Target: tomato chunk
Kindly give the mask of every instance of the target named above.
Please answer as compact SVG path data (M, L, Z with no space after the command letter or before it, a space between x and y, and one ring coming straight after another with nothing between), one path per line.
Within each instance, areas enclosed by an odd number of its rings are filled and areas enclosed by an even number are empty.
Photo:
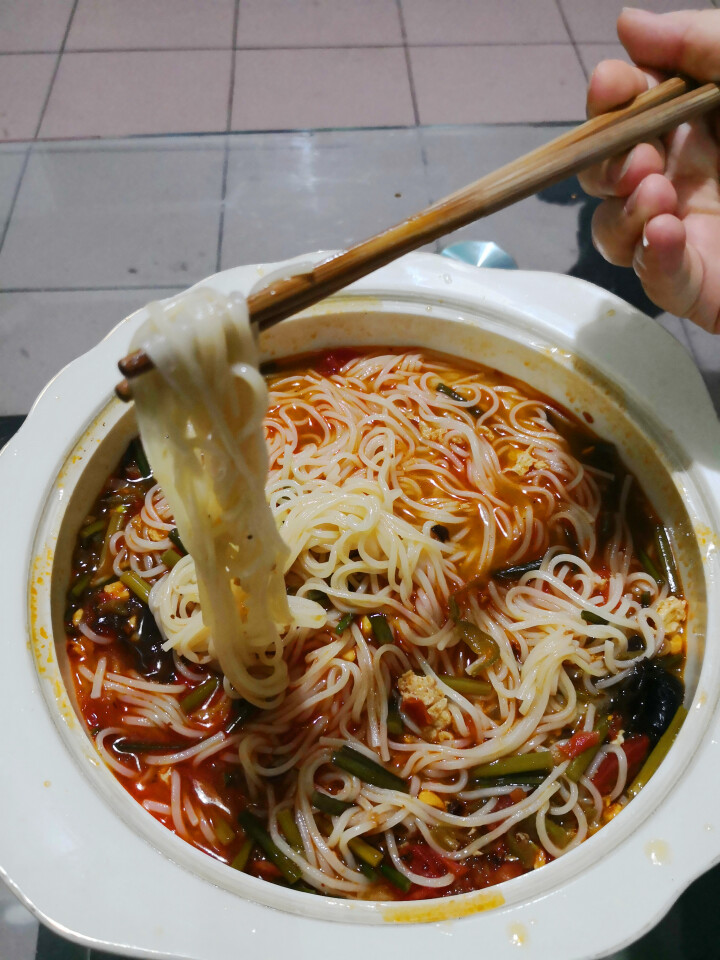
M629 736L621 746L626 756L628 768L626 782L628 786L636 776L648 754L650 746L650 738L644 734ZM617 758L613 752L605 757L592 777L592 783L603 796L611 793L617 781L619 767Z
M558 748L567 758L574 758L589 749L596 746L600 743L600 736L599 731L581 731L573 735L571 739L565 744Z

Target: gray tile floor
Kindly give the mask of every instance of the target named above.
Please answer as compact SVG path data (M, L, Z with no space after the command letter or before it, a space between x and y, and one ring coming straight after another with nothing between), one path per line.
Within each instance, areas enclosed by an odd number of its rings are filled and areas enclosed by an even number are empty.
M35 144L28 148L0 145L0 414L24 413L49 377L149 298L168 295L215 271L238 263L277 260L310 250L344 247L392 224L487 171L568 129L558 124L521 125L502 124L375 131L350 130ZM521 268L566 272L599 283L655 315L632 273L608 266L591 248L588 227L595 204L571 180L444 239L493 239L514 256ZM720 398L720 343L706 334L676 319L664 316L658 320L701 359L716 397Z
M314 249L343 247L393 223L500 164L560 134L568 125L540 123L369 130L352 129L73 142L0 145L0 415L25 413L46 381L63 365L92 346L122 318L149 300L168 295L217 270L239 263L279 259ZM584 196L575 181L569 181L444 239L494 239L516 258L521 268L557 271L595 281L655 315L632 273L607 266L589 245L589 223L596 202ZM0 960L89 960L100 955L63 941L37 924L0 884ZM699 928L697 902L710 903L718 880L701 879L659 929L614 960L700 960L688 931ZM662 315L656 318L694 354L720 409L720 341L675 318Z
M583 118L585 78L597 58L592 44L616 44L615 24L623 0L201 0L2 0L0 7L0 140L123 136L158 133L184 133L457 123L573 121ZM643 0L643 6L654 11L709 6L709 0Z

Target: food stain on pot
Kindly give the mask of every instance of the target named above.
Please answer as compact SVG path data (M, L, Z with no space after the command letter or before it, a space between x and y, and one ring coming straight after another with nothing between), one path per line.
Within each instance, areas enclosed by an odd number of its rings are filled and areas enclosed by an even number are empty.
M667 842L660 840L655 840L647 843L644 848L646 854L654 866L664 866L670 863L672 858L671 849Z
M382 911L383 918L386 922L405 923L420 923L437 922L462 918L484 911L495 909L505 904L505 899L501 893L494 891L489 891L474 895L466 895L460 898L451 898L447 900L414 905L400 903L383 906Z
M508 931L511 944L517 947L521 947L526 945L528 937L528 931L522 924L516 923L509 926Z

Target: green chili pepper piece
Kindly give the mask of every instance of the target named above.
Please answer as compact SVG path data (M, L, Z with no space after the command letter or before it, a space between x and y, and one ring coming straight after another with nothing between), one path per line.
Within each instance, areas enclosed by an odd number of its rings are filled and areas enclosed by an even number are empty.
M215 675L210 677L186 696L180 702L180 706L185 714L189 714L193 712L207 701L216 691L221 686L221 681L219 677Z
M460 676L438 675L439 679L453 690L467 696L483 697L489 695L492 691L492 686L488 681L466 676Z
M392 866L385 863L381 863L378 868L379 872L391 883L396 887L406 893L411 889L412 883L409 879Z
M298 852L302 852L304 848L302 838L292 812L289 808L285 808L277 813L277 818L278 824L283 834L290 845Z
M336 634L340 635L350 626L354 619L355 613L349 612L342 616L335 629Z
M581 617L586 623L596 625L608 625L609 621L601 616L591 611L583 610L581 613Z
M599 743L587 749L572 759L565 770L565 774L572 782L578 782L584 774L586 770L598 752L601 746L607 738L610 724L610 715L604 715L595 723L594 730L599 733L600 737Z
M80 532L80 537L82 540L86 540L105 529L105 520L101 518L83 527Z
M150 479L153 475L141 440L138 436L133 442L133 458L143 479Z
M348 846L355 856L362 862L373 868L377 867L383 859L382 852L359 837L355 837L349 841Z
M507 776L519 774L549 774L555 765L550 750L543 750L506 757L472 768L470 775L472 779L493 779L500 776Z
M357 777L364 782L383 788L408 793L409 789L407 782L381 765L346 745L339 750L332 753L331 762L336 766Z
M126 570L121 573L119 578L122 583L130 589L142 601L147 605L151 588L147 581L131 570Z
M80 597L81 595L90 584L93 577L93 572L88 572L77 579L70 590L71 595L76 598Z
M369 881L377 881L377 874L375 870L367 864L361 862L357 865L359 870Z
M569 842L571 837L571 833L568 829L547 817L546 816L545 823L546 831L552 843L561 848L565 847Z
M168 548L161 556L161 561L168 569L172 569L182 558L181 554L175 548Z
M460 621L460 610L457 601L454 596L450 596L448 604L448 607L450 615L454 622L457 623Z
M638 550L638 556L646 572L659 584L663 584L664 580L657 568L647 553L642 550Z
M525 869L530 870L534 868L540 854L540 848L531 838L528 834L519 829L511 831L507 834L507 844L510 851L521 863Z
M244 699L240 698L232 701L232 711L234 715L225 729L226 734L230 735L236 732L242 725L253 717L259 712L259 708Z
M669 751L677 736L688 714L687 709L681 705L678 709L670 724L646 760L640 771L627 791L628 798L632 799L645 787Z
M123 506L119 506L110 511L110 513L98 567L94 574L91 584L97 586L106 581L112 576L113 568L113 560L110 547L110 542L113 536L121 530L123 525L126 508Z
M481 658L476 669L485 669L497 661L500 656L500 650L496 641L487 633L469 621L460 620L457 625L464 642Z
M171 541L181 554L183 556L187 555L188 551L184 546L179 534L177 528L173 528L168 534L168 538Z
M235 833L227 821L219 817L212 820L212 823L216 834L221 844L225 846L229 845L235 839Z
M246 810L239 814L238 821L249 838L259 845L267 856L282 873L285 878L289 883L293 884L300 880L302 875L296 864L279 849L261 823L253 814Z
M494 571L492 575L493 579L499 579L503 581L509 581L516 580L528 572L533 572L538 570L542 567L543 557L536 560L522 564L512 566Z
M353 802L344 801L315 789L311 796L311 801L314 807L323 812L333 816L339 816L348 809L354 806Z
M385 615L381 613L373 613L368 615L372 630L373 636L377 643L381 645L390 644L394 643L394 638L392 630Z
M404 726L397 696L391 696L388 702L387 729L389 733L396 737L402 736L404 731Z
M248 837L244 842L237 854L230 864L231 867L242 872L245 870L254 846L254 842L252 838Z
M456 402L467 403L467 398L444 383L438 383L436 386L436 391L443 394ZM483 410L476 406L464 407L475 419L483 415Z
M306 593L307 598L321 605L325 610L329 610L331 607L331 603L330 599L326 593L317 589L311 589Z

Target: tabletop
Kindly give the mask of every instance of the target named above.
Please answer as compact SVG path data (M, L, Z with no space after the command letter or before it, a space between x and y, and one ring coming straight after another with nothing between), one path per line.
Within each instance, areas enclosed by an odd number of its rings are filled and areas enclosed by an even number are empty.
M0 447L17 428L44 384L64 365L92 346L125 316L150 300L166 297L216 271L243 263L279 260L312 250L343 248L397 222L453 190L562 133L568 125L541 123L436 127L354 129L0 144ZM428 247L439 252L456 240L494 241L514 258L520 268L565 273L600 284L646 312L680 341L699 366L715 404L720 411L720 341L682 320L659 312L646 297L632 272L607 265L591 247L589 226L597 202L583 194L576 180L568 180ZM720 931L717 902L720 891L720 867L696 881L656 929L612 960L705 960ZM5 960L88 960L105 956L68 942L41 926L0 883L0 959Z

